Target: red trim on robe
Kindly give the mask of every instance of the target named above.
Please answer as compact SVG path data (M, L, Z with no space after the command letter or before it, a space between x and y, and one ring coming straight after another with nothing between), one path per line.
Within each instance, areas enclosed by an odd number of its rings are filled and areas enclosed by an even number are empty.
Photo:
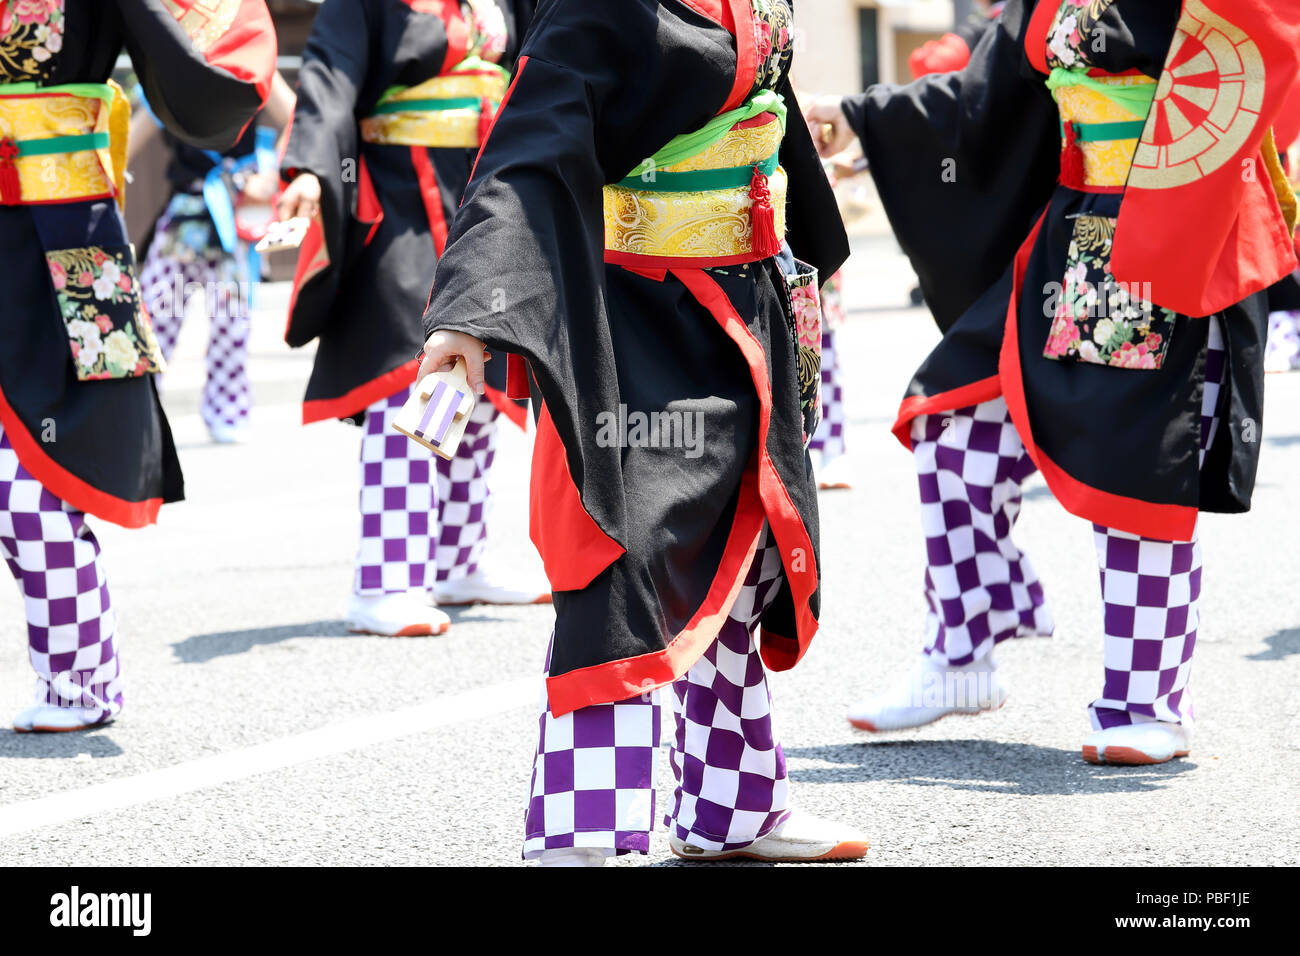
M515 426L525 431L527 417L525 409L508 398L506 393L485 384L484 391L485 396L499 412L512 422Z
M719 284L703 270L672 270L673 274L714 317L737 346L747 362L760 404L758 446L759 495L782 558L795 606L797 649L793 654L769 648L765 640L760 640L760 655L769 668L775 670L789 669L803 656L819 627L811 607L811 599L818 587L818 570L810 536L771 459L767 447L772 405L772 393L764 349L741 319Z
M94 487L65 469L46 454L38 441L31 436L0 389L0 423L22 466L49 492L78 510L129 528L139 528L156 522L158 512L163 502L161 498L151 498L140 501L131 501L117 497Z
M299 249L288 307L284 337L287 342L292 323L292 318L301 289L313 278L329 267L330 262L321 221L318 215L312 219Z
M445 29L447 40L447 50L440 73L444 75L465 59L469 42L469 29L462 12L460 0L443 0L440 13ZM435 3L429 3L429 7L434 7Z
M1013 281L999 363L1002 392L1018 434L1027 452L1043 476L1056 499L1070 513L1098 524L1150 538L1174 541L1189 541L1194 536L1199 509L1195 507L1155 503L1102 491L1074 478L1038 448L1032 432L1023 384L1018 333L1018 309L1023 278L1034 244L1046 215L1045 210L1018 252L1014 264Z
M1050 68L1047 62L1048 36L1052 21L1061 4L1055 0L1041 0L1031 16L1027 29L1025 41L1025 50L1028 61L1037 71L1045 75L1050 74Z
M205 60L210 64L254 85L263 107L268 99L276 67L278 44L275 27L264 0L241 0L240 8L226 31L214 41L204 54ZM171 0L185 14L193 5L193 0Z
M757 461L752 457L742 476L736 512L717 572L699 609L679 634L662 650L571 671L545 680L551 714L557 717L586 706L631 698L671 683L689 670L715 640L739 593L754 557L764 516L758 492Z
M1038 448L1031 430L1020 365L1017 312L1024 273L1045 216L1045 211L1017 252L999 365L999 374L930 396L911 396L902 401L892 433L906 448L911 449L910 424L918 416L955 410L1002 396L1006 400L1011 417L1023 445L1060 504L1072 514L1105 526L1156 539L1182 541L1191 540L1199 510L1194 507L1153 503L1103 491L1072 477Z
M681 0L684 4L717 23L725 26L725 14L723 8L723 0Z
M507 379L506 396L510 399L530 399L530 388L525 360L522 356L515 353L508 353L506 358L507 364Z
M472 183L476 172L478 163L495 127L497 121L500 117L511 98L517 84L530 58L526 56L520 56L517 62L515 74L502 100L499 104L481 144L472 166L469 183ZM461 204L463 204L464 197L462 195ZM468 182L466 191L468 193Z
M724 106L719 110L719 114L738 107L747 99L752 88L757 71L757 54L752 21L753 15L751 0L682 0L685 5L722 26L732 33L736 41L737 67L732 89Z
M580 492L573 481L564 444L555 428L547 407L543 402L537 425L530 479L530 537L543 561L548 579L555 591L581 590L610 565L625 553L626 549L601 529L583 505Z
M673 274L710 313L737 346L747 362L760 404L758 446L742 476L736 511L719 567L704 601L685 628L662 650L584 668L546 679L551 714L558 716L589 705L627 699L672 682L689 670L711 644L734 603L754 555L764 519L771 525L794 597L799 640L763 631L760 636L760 654L767 668L777 671L791 669L801 659L818 627L809 602L817 586L817 568L811 540L767 452L766 442L771 416L771 392L764 349L741 320L720 286L702 270L674 270ZM804 559L802 571L793 567L800 553ZM543 434L539 421L538 447Z
M987 378L930 396L909 396L902 401L891 432L909 450L913 448L910 435L912 421L917 417L943 411L950 411L992 400L1002 393L999 375L995 374Z
M377 401L395 394L400 388L413 384L416 380L421 360L416 358L335 398L303 401L302 423L306 424L329 419L346 418L363 411Z
M724 25L734 34L736 41L737 64L736 75L731 93L719 113L724 113L741 105L748 99L757 75L758 61L753 22L753 9L751 0L725 0L729 11Z
M364 156L359 161L357 215L359 221L372 224L363 245L369 245L383 220L384 213L367 166Z
M713 256L693 257L645 255L612 250L605 250L604 261L608 264L619 266L642 275L649 276L652 272L660 270L667 271L677 269L698 269L745 264L762 261L762 257L758 257L752 252L723 257Z
M433 166L425 147L410 146L412 163L416 173L436 255L440 260L445 249L448 233L443 207L441 193Z
M775 671L791 669L801 660L818 627L809 602L817 586L817 565L811 539L768 454L766 444L771 415L771 394L765 351L739 317L720 286L702 270L674 269L673 274L721 325L746 359L760 404L758 448L742 476L737 508L718 570L702 604L685 628L662 650L577 670L546 679L552 715L559 716L585 706L627 699L676 680L697 661L717 635L736 598L752 561L764 519L772 526L796 606L796 625L800 640L762 630L759 651L766 666ZM631 270L661 282L664 272ZM802 571L793 567L800 554L804 558ZM542 446L542 424L539 420L538 447ZM543 408L543 417L553 433L548 413Z

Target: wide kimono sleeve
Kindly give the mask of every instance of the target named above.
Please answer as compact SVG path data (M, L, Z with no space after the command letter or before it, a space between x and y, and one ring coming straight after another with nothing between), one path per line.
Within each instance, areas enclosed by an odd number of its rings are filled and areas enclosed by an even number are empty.
M276 67L277 45L275 29L264 0L242 0L210 10L189 0L117 0L125 33L125 43L151 108L165 127L192 146L222 151L231 147L266 101Z
M881 84L843 101L846 117L861 139L883 205L898 240L917 273L925 299L941 329L946 330L1005 271L1052 192L1059 173L1060 138L1058 112L1041 76L1026 62L1024 42L1033 1L1009 0L995 26L981 36L965 69L952 73L926 75L905 86Z
M780 161L788 176L786 240L794 256L816 268L823 282L828 281L849 257L850 247L837 202L806 124L797 120L789 123L781 146ZM803 114L788 78L779 87L790 117L798 117Z
M618 472L618 450L579 442L579 427L619 402L605 290L603 185L618 180L678 133L699 128L724 106L735 77L735 53L712 33L691 24L698 16L682 3L591 4L588 0L551 0L542 4L520 58L515 77L483 149L435 274L424 322L427 334L441 328L471 334L492 348L527 358L553 423L566 448L570 473L587 509L607 530L620 522L618 501L599 499L612 485L597 476Z
M291 134L282 163L287 179L300 172L311 172L323 181L340 178L342 160L357 157L358 128L355 112L360 91L364 85L369 65L370 29L370 4L363 0L326 0L316 17L304 51L297 83L297 97Z
M290 181L300 173L313 173L321 183L321 210L301 251L286 340L291 346L300 347L317 337L331 309L342 274L348 269L347 256L362 246L351 233L362 227L354 215L358 205L358 192L367 173L359 165L360 145L356 108L370 68L373 11L369 0L327 0L317 14L304 53L297 83L297 97L290 135L281 163L282 175Z

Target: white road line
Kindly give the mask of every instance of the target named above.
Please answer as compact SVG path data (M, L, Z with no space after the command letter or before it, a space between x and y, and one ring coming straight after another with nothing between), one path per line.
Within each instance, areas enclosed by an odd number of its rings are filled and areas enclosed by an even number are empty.
M451 724L487 717L535 702L538 686L536 676L500 683L389 712L354 718L277 740L128 777L44 797L0 806L0 838L193 792L352 750L417 734Z

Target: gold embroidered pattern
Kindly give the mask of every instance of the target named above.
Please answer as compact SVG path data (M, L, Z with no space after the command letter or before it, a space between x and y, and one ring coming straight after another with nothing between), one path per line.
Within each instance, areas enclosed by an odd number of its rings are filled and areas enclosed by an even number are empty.
M480 107L438 110L420 109L374 115L363 119L360 125L363 142L384 145L409 145L437 148L477 148L480 144ZM507 79L500 74L464 73L436 77L386 98L386 103L432 99L471 98L499 103L506 91Z
M690 192L642 191L607 185L604 190L605 230L606 250L655 257L720 259L745 255L753 250L749 187ZM754 165L772 155L779 146L782 136L780 124L773 118L765 124L730 130L723 138L703 152L684 161L661 168L660 172L688 172ZM768 179L775 218L777 236L784 236L787 176L779 167Z
M228 31L238 12L242 0L162 0L163 4L191 38L196 49L205 54L216 41Z
M118 136L118 131L110 127L111 108L100 99L61 93L0 97L0 140L26 141L103 132ZM74 201L78 199L108 196L116 194L113 157L109 150L84 149L75 152L20 156L15 159L23 202Z
M1083 153L1085 185L1095 187L1122 187L1126 183L1138 143L1137 137L1115 140L1082 141L1077 144ZM1131 121L1140 121L1145 118L1132 112L1098 92L1084 85L1059 87L1055 92L1062 121L1068 123L1092 124ZM1147 76L1104 77L1093 78L1109 86L1128 86L1149 85L1155 83Z
M1172 188L1196 181L1232 160L1250 140L1258 125L1266 86L1264 61L1257 46L1244 31L1207 8L1201 0L1186 0L1156 92L1155 98L1129 180L1131 186L1150 189Z
M768 118L764 123L731 130L721 139L703 151L678 163L662 167L662 172L680 172L735 167L752 164L770 156L779 148L784 134L778 120L770 114L762 114L760 118Z

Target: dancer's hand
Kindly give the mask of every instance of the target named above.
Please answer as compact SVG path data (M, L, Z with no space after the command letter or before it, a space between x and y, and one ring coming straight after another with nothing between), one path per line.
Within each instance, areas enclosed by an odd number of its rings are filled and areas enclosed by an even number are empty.
M269 202L274 196L279 186L279 179L277 175L268 173L254 172L247 177L244 184L243 195L250 200L261 203Z
M458 358L464 358L469 386L479 395L484 394L484 364L490 357L483 342L468 334L447 330L437 330L430 336L424 347L424 356L419 371L417 381L436 371L447 371L454 367Z
M856 135L848 123L842 108L842 97L829 95L817 97L804 109L804 118L808 124L819 153L823 157L829 158L846 149L853 141Z
M286 187L277 203L277 213L281 221L299 217L313 220L320 210L321 185L317 177L311 173L301 173Z

